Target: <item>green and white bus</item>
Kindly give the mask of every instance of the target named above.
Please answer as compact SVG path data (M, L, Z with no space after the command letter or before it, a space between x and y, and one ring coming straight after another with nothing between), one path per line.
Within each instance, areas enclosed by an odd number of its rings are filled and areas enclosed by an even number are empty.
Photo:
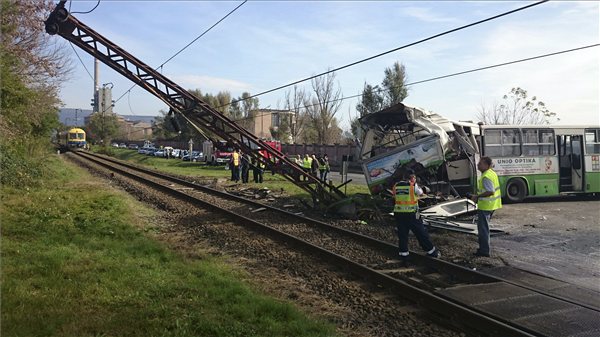
M584 193L591 194L600 193L600 125L592 126L518 126L480 125L481 140L480 147L482 155L493 158L494 168L499 177L503 198L513 202L519 202L529 196L553 196L574 193Z

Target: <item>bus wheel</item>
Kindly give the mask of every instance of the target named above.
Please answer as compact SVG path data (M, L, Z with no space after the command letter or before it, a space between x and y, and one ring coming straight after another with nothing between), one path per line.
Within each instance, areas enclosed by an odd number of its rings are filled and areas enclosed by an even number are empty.
M508 183L506 187L506 195L509 201L515 203L523 201L527 194L527 187L525 181L521 179L511 179Z

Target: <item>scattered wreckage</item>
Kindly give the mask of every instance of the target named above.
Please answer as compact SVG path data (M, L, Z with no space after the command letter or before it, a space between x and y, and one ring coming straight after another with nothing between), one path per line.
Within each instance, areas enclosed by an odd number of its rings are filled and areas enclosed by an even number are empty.
M464 218L474 215L476 208L476 204L465 198L466 194L473 191L478 174L477 165L479 158L479 150L478 138L480 134L479 125L471 122L458 122L447 119L435 113L429 112L400 103L381 111L364 116L359 120L362 133L360 151L360 157L364 174L372 197L382 201L376 212L390 212L393 207L392 187L409 169L416 174L420 185L429 187L428 196L420 200L422 219L429 225L456 230L477 233L471 221L464 222Z

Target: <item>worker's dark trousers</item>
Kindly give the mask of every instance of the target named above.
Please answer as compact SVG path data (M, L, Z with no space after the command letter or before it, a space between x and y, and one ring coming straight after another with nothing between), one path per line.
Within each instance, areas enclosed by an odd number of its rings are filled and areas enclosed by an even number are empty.
M484 254L491 254L490 247L490 220L494 212L494 211L477 210L478 218L477 226L478 228L478 241L479 245L478 252Z
M263 181L263 170L261 169L255 168L257 169L253 169L253 174L254 182L257 183L262 183Z
M248 183L249 177L249 167L247 166L242 166L241 173L242 171L242 182L244 183Z
M428 233L420 219L417 219L415 211L410 213L394 213L394 215L396 222L399 241L399 251L402 256L406 252L406 256L409 251L408 246L408 240L409 230L413 232L417 239L421 247L425 252L429 252L433 250L434 246L430 239Z

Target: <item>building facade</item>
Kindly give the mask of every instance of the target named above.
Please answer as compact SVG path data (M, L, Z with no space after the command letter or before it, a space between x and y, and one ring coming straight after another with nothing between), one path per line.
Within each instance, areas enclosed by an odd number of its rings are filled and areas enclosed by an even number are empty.
M252 121L248 131L252 132L257 137L262 139L273 140L274 138L272 131L279 131L283 124L288 127L288 128L295 124L295 116L292 111L271 109L259 109L250 111L252 117ZM291 140L279 139L282 141L288 142Z

